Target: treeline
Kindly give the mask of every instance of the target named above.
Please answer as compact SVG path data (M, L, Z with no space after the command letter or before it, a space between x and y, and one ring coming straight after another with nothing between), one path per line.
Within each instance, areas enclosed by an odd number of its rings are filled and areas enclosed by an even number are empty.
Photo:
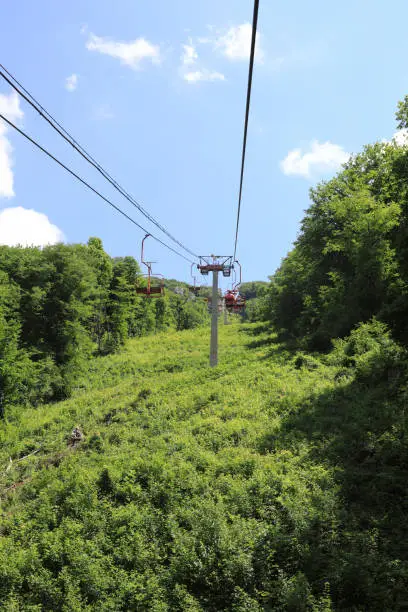
M286 435L286 449L299 441L309 449L309 456L333 469L341 503L337 525L329 528L330 538L323 547L319 541L319 529L310 530L310 550L319 551L305 566L309 584L317 583L316 567L321 567L320 579L323 574L330 584L330 594L335 610L405 610L407 606L408 568L408 537L406 520L408 489L408 445L406 413L408 366L408 142L400 132L397 140L369 145L348 161L336 177L310 190L311 206L306 212L296 243L273 277L265 295L256 299L254 314L277 330L288 354L296 354L294 365L300 371L312 372L322 364L336 369L332 388L323 393L314 390L298 412L291 404L279 436ZM407 96L398 106L398 129L408 128L408 100Z
M242 283L239 287L239 293L246 301L246 307L243 316L245 320L252 321L257 321L263 317L263 311L260 305L264 303L261 298L267 294L268 284L266 281L251 281Z
M242 283L239 287L239 292L246 300L250 300L258 297L264 295L269 284L265 281L251 281Z
M311 203L302 222L300 232L292 250L273 277L266 295L257 301L256 317L270 321L290 338L297 340L305 348L324 351L331 347L331 339L346 336L359 323L366 322L374 317L387 324L396 339L404 344L408 343L408 320L406 314L408 310L408 146L400 142L379 142L365 147L363 152L352 157L336 177L310 190ZM408 97L399 104L397 115L398 128L408 128Z
M70 395L79 374L92 356L106 354L118 350L128 337L141 336L168 328L185 329L194 327L205 321L208 315L205 301L190 299L186 290L181 295L170 292L163 298L147 299L136 294L136 286L144 283L137 261L133 257L111 258L104 250L100 238L90 238L87 244L70 245L60 244L42 249L0 246L0 416L4 415L7 404L29 404L65 398Z

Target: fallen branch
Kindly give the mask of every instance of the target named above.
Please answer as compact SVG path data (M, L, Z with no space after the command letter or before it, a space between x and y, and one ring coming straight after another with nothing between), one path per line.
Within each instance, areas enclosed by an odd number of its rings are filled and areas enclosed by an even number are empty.
M38 453L43 447L43 445L41 445L41 447L28 454L27 455L20 458L15 461L16 463L21 461L33 455ZM11 461L11 458L10 459Z
M24 456L20 458L13 461L11 457L9 459L9 463L7 467L3 473L3 475L6 475L9 470L10 470L14 463L17 463L22 461L31 456L36 454L42 450L43 446L42 444L39 448Z

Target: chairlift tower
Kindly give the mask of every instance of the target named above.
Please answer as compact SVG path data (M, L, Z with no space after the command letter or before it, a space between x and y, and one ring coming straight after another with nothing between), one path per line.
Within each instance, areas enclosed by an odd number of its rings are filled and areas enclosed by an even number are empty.
M213 367L218 364L218 318L219 314L218 309L218 275L221 271L224 277L230 277L233 266L233 260L232 256L222 256L213 255L209 256L200 256L199 258L200 262L197 267L202 275L208 275L211 271L213 275L212 281L211 328L210 353L210 366Z

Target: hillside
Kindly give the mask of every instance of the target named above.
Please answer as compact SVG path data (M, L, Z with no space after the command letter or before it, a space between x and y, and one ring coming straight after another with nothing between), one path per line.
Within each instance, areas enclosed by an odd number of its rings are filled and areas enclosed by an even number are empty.
M0 420L14 404L30 406L68 398L77 385L78 378L86 371L89 360L96 356L111 354L121 349L128 338L139 337L170 329L182 330L196 327L208 321L208 310L205 300L193 298L186 288L178 294L171 290L177 288L177 281L169 281L170 288L153 300L145 298L146 280L141 274L138 262L131 256L111 258L104 250L100 239L93 237L85 244L58 244L42 248L0 246ZM152 285L158 287L157 279L152 279Z
M406 561L406 486L401 458L407 454L403 436L404 390L399 348L374 324L363 327L326 357L291 352L261 325L235 325L220 328L220 367L208 368L208 328L164 333L129 341L121 353L94 359L69 400L33 409L11 409L0 428L1 502L0 573L1 610L321 610L400 610L406 603L408 567ZM70 437L77 426L84 438L75 444Z

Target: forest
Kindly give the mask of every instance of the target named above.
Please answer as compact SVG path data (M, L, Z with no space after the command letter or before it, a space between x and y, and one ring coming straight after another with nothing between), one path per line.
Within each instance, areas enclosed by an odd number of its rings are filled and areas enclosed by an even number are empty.
M220 366L208 368L208 313L205 300L193 300L185 283L167 279L167 296L153 301L138 296L134 288L144 280L133 257L111 258L96 237L84 245L58 245L41 249L0 247L0 367L1 385L0 456L0 607L6 611L81 610L190 611L384 612L408 610L408 423L406 415L408 370L408 145L402 139L371 144L352 157L335 177L310 189L310 201L295 243L269 282L251 281L241 286L248 303L245 315L220 324ZM408 130L408 97L397 105L397 129Z
M112 258L104 251L101 239L91 237L86 245L73 245L59 244L42 249L0 246L0 415L4 415L8 404L30 405L65 398L70 395L88 360L92 357L109 354L120 349L128 338L137 337L171 328L179 330L193 328L208 319L206 301L190 297L186 284L178 283L179 293L170 290L165 297L148 301L136 293L136 287L146 284L134 257ZM178 285L169 283L173 288Z
M298 341L300 346L313 350L324 351L330 349L332 339L346 336L356 325L370 321L374 317L388 326L396 340L405 346L408 341L408 321L406 315L408 303L408 139L404 144L379 142L366 146L362 152L353 156L336 177L310 190L311 205L302 221L299 235L292 249L273 276L266 295L259 300L257 316L271 322L290 339ZM398 130L408 129L408 96L398 106L396 115Z

